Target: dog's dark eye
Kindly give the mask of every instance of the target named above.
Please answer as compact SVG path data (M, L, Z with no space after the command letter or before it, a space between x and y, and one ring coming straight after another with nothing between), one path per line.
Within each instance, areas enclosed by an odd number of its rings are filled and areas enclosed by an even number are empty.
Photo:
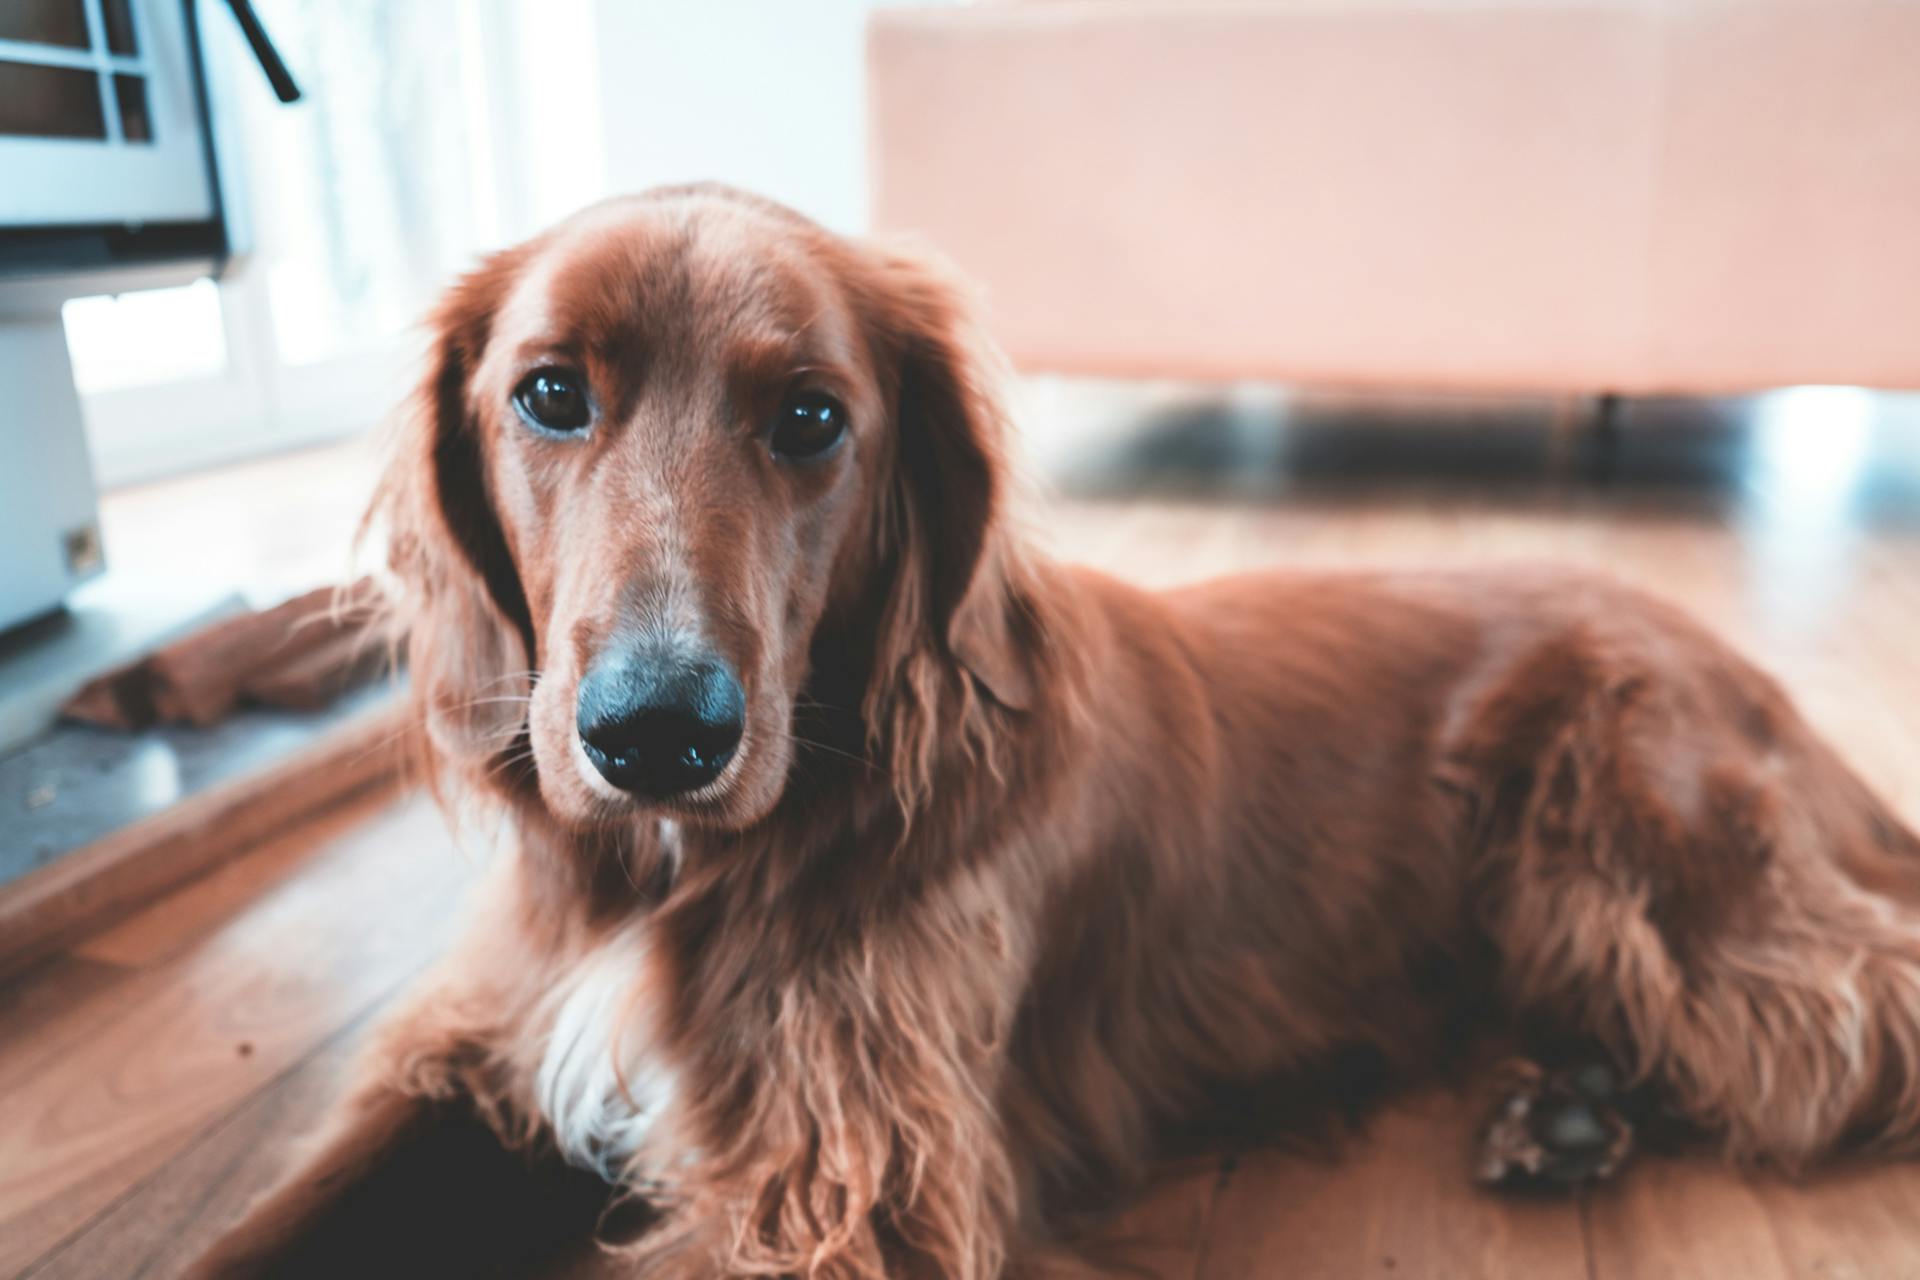
M530 374L520 382L513 393L513 400L520 412L536 425L553 431L572 432L586 428L590 419L590 408L582 381L574 373L558 368L543 368Z
M808 392L790 396L780 409L775 421L770 444L776 456L792 459L806 459L823 455L842 438L847 428L847 411L839 401L824 393Z

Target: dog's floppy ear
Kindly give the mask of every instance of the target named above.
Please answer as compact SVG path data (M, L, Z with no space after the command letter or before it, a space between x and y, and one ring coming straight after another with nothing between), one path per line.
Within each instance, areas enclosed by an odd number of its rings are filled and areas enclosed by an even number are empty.
M492 259L448 291L431 318L433 341L424 376L401 422L395 450L370 514L387 525L389 565L406 589L403 610L412 693L422 708L430 746L442 765L505 783L490 764L511 748L524 725L530 670L535 664L533 630L523 589L488 493L483 447L470 402L469 381L485 347L493 315L519 263L511 250Z
M946 264L922 252L891 245L868 246L875 270L864 310L878 329L876 345L894 380L897 474L892 504L908 559L921 558L928 599L926 620L952 657L1000 704L1017 710L1031 707L1035 693L1033 664L1006 558L1012 553L1002 525L1008 485L1007 421L999 386L1002 363L974 316L967 296Z

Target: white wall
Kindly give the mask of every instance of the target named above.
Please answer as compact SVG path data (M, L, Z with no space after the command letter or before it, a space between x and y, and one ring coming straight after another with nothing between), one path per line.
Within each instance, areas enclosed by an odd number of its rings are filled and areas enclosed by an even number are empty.
M611 191L629 191L667 182L718 179L779 199L838 231L859 232L867 226L864 23L879 0L594 0L607 185Z

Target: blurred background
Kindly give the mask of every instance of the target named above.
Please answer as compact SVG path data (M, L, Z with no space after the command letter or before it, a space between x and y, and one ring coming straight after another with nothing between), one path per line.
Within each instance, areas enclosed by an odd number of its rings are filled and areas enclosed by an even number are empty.
M1910 402L1882 392L1920 385L1920 109L1910 68L1919 39L1911 6L1864 0L1284 0L1231 4L1082 0L884 6L845 0L650 3L639 0L261 0L254 6L305 96L279 103L221 4L198 4L227 245L170 287L111 293L112 273L75 277L61 311L96 484L106 491L366 434L404 394L423 307L458 270L602 195L709 177L765 192L844 232L916 232L947 252L981 285L993 326L1020 369L1028 440L1043 470L1071 488L1134 484L1266 492L1352 480L1530 490L1549 480L1673 488L1884 510L1911 505ZM101 0L8 0L18 19L97 9ZM0 28L0 68L56 47ZM223 539L222 569L253 574L242 540ZM107 525L108 564L144 554ZM1100 434L1125 419L1142 427L1122 448ZM1828 390L1753 396L1812 383Z
M1920 384L1920 238L1911 234L1920 170L1910 6L1843 0L1456 0L1157 4L1128 0L889 6L833 0L661 4L618 0L258 0L257 10L306 96L279 104L217 4L201 26L229 220L245 224L239 255L171 288L72 297L62 311L97 482L108 489L365 432L403 393L423 306L462 267L605 194L709 177L769 193L841 231L915 231L942 248L982 285L997 334L1036 386L1031 431L1043 461L1071 469L1081 446L1053 438L1052 417L1111 416L1130 395L1084 394L1061 375L1125 380L1165 405L1223 389L1247 426L1246 383L1326 392L1389 391L1365 415L1437 421L1443 435L1529 406L1554 461L1631 474L1643 449L1690 452L1695 441L1650 445L1655 419L1710 429L1725 412L1617 398L1719 395L1810 383L1898 388ZM1824 485L1864 468L1875 423L1903 405L1832 394L1767 406L1766 422L1819 415L1817 451L1785 427L1740 443L1762 466L1794 475L1811 452ZM1425 432L1370 452L1405 478L1519 462L1483 452L1450 469L1451 448ZM1223 445L1217 420L1165 463L1188 473ZM100 0L9 0L14 9L82 10ZM1282 419L1298 397L1278 395L1263 415Z
M254 675L255 659L312 610L303 594L353 577L353 533L379 470L378 431L420 364L422 312L459 271L603 195L709 178L764 192L841 232L919 235L970 275L1016 371L1014 400L1042 497L1030 524L1057 551L1157 585L1258 565L1553 560L1599 567L1684 603L1772 671L1902 815L1920 822L1920 140L1920 2L1897 0L711 0L0 0L0 624L0 978L0 1012L41 1030L32 1082L0 1108L0 1269L113 1275L168 1214L128 1189L193 1154L271 1080L314 1091L343 1042L439 934L418 903L462 876L420 871L414 900L374 886L376 847L444 847L441 825L394 792L388 689L345 658ZM1641 1222L1626 1207L1573 1230L1595 1275L1639 1248ZM1765 1214L1846 1220L1852 1201L1778 1201L1726 1219L1724 1264ZM163 1030L115 1021L144 983L173 1003ZM1864 1194L1888 1223L1920 1221L1920 1186ZM159 673L150 663L214 621L243 627ZM160 1134L131 1165L98 1138L110 1122ZM112 1063L64 1031L75 1017L121 1028ZM135 1107L114 1078L126 1061L162 1082ZM225 671L230 686L197 703L180 669ZM275 985L253 1005L234 984L267 968ZM68 1130L34 1128L74 1088ZM193 1089L164 1083L201 1059L214 1065ZM299 962L278 955L290 933L312 944ZM1875 1253L1852 1274L1897 1274Z

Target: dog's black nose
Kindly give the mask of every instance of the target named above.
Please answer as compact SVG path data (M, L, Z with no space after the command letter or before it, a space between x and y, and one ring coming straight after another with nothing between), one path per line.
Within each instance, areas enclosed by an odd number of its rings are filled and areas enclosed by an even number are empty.
M607 782L636 795L660 799L700 788L716 778L732 757L744 730L745 697L739 680L725 664L714 661L666 662L603 660L594 664L580 684L577 699L577 729L587 756Z

